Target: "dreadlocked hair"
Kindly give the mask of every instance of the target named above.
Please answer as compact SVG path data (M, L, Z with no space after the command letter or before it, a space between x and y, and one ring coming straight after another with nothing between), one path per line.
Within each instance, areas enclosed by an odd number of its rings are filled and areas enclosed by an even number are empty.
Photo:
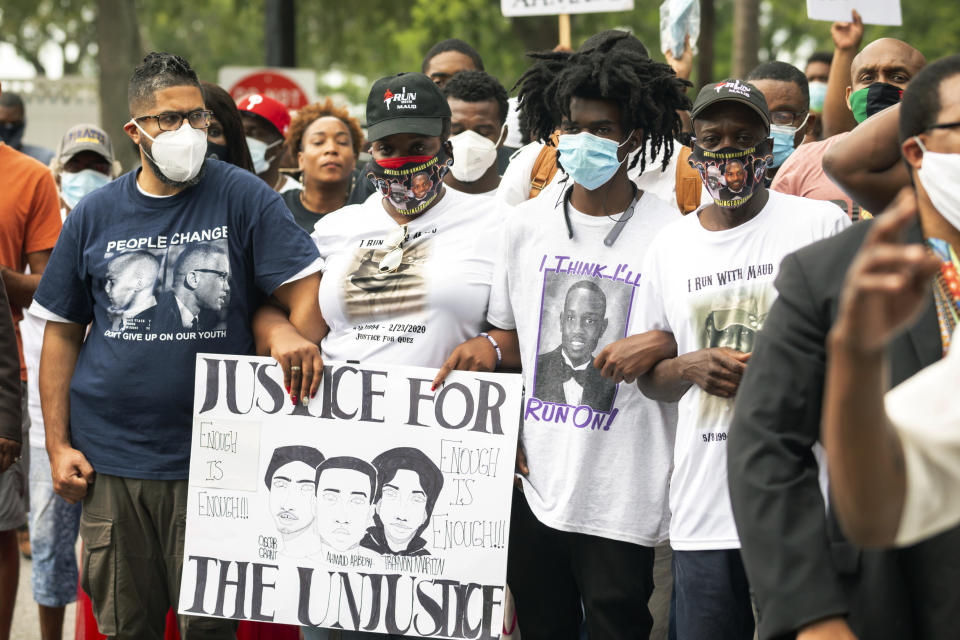
M646 168L647 156L662 157L662 169L666 169L673 154L674 140L682 132L682 123L676 111L690 110L691 104L685 93L691 83L678 77L669 65L652 60L639 40L627 32L607 33L597 42L576 52L543 52L527 54L535 61L517 82L521 126L529 130L532 138L551 144L550 137L564 116L570 118L570 102L573 97L609 100L618 104L621 110L621 126L625 131L640 130L642 134L640 150L628 168L634 168L639 161L641 173Z

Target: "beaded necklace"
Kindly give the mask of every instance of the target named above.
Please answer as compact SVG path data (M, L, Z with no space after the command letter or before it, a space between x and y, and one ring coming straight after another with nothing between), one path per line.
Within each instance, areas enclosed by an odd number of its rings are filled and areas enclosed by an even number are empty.
M931 238L926 241L928 246L941 261L941 268L935 277L934 287L935 301L944 354L949 350L951 338L955 329L960 322L960 260L950 244L940 239Z

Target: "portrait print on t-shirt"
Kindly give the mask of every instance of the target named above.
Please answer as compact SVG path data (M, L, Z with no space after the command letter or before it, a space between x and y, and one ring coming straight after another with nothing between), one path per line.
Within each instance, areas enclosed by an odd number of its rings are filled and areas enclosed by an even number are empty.
M533 397L544 402L575 407L586 406L596 412L609 413L612 409L618 386L602 376L593 364L596 355L609 343L624 337L634 288L629 284L546 269L544 273L544 284L540 320Z
M427 287L425 265L429 255L430 241L419 234L407 239L402 247L403 254L399 267L391 272L380 271L381 260L393 247L384 247L383 239L372 239L362 241L345 273L343 285L346 315L353 322L390 316L398 316L421 311L426 307Z
M174 340L225 337L227 315L231 289L230 270L226 229L222 227L209 232L177 234L171 238L164 236L147 243L110 242L104 256L106 262L102 285L106 298L110 324L104 335L108 338L146 340ZM125 251L127 243L136 248Z
M747 353L752 352L757 334L762 327L775 296L770 283L766 282L719 291L715 291L694 297L692 301L692 310L698 332L697 350L724 347ZM704 393L701 405L703 419L698 424L713 425L723 411L729 411L732 401Z

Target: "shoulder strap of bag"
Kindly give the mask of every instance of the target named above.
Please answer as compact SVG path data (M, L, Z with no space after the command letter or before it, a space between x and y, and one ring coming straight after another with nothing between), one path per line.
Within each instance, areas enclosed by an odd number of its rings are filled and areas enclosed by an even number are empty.
M551 144L544 145L534 163L531 173L531 186L529 196L530 200L535 197L551 182L557 171L557 151L556 146L558 139L558 130L551 135Z
M685 215L695 210L700 206L702 190L702 182L698 171L689 165L688 159L692 151L690 147L683 145L679 147L677 155L676 180L676 201L681 213Z

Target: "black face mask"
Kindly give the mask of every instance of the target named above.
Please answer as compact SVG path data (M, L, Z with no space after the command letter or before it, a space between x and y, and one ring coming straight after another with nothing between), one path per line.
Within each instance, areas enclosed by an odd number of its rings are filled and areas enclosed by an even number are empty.
M850 104L855 120L859 123L887 108L900 102L902 98L903 89L891 84L880 82L876 82L851 94L850 99Z
M208 142L207 143L207 150L206 157L208 158L220 160L225 162L229 162L228 155L228 147L217 143Z
M719 207L736 208L745 204L764 183L764 178L767 168L773 161L772 151L766 139L754 147L743 149L728 147L709 151L695 144L688 160L689 165L699 172L704 186Z
M15 149L20 148L25 127L25 122L22 121L17 123L8 123L0 124L0 140Z

